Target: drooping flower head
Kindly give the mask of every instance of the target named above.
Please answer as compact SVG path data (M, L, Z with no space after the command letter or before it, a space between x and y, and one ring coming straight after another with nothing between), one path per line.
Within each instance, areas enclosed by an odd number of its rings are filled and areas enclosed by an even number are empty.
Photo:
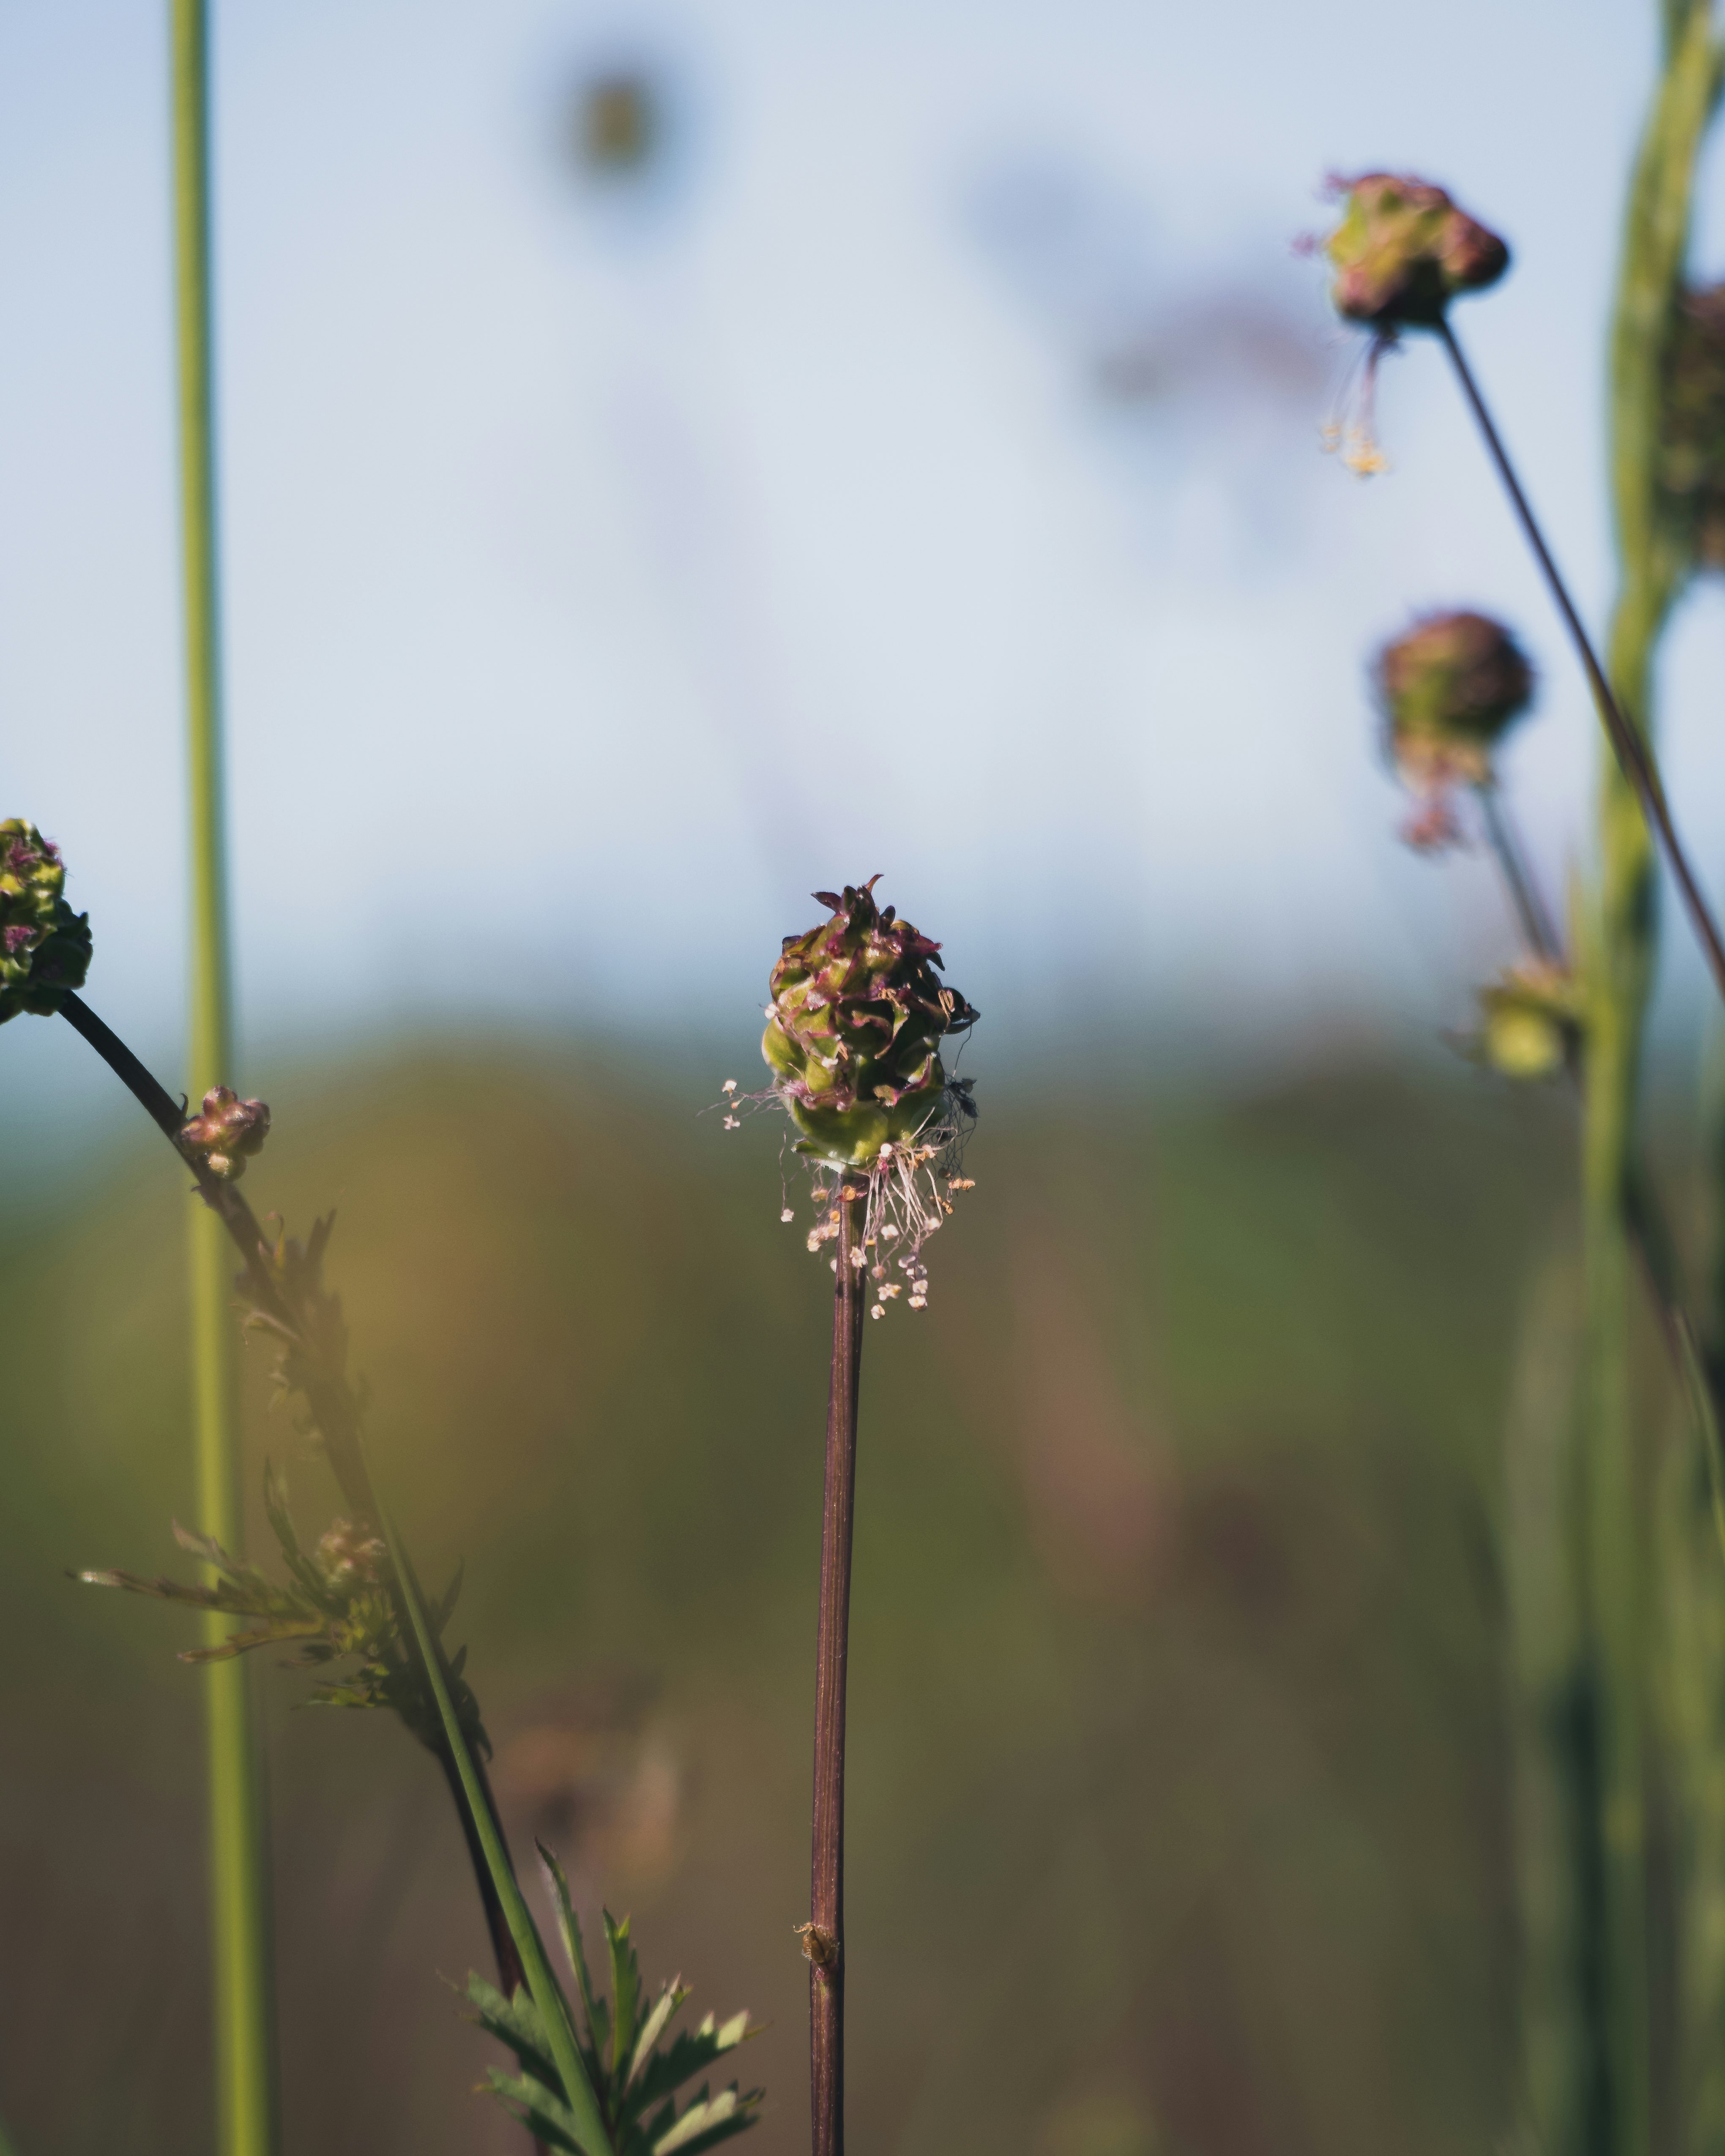
M59 1010L65 992L81 987L86 977L92 947L87 916L75 915L63 897L64 870L58 850L27 821L13 818L0 823L0 1024L23 1012L50 1016Z
M978 1015L965 998L939 979L940 947L888 907L878 911L871 894L877 876L861 886L814 894L832 917L804 934L787 937L770 979L772 1001L761 1047L778 1092L804 1140L801 1150L842 1167L865 1167L880 1161L883 1148L912 1140L942 1113L949 1087L939 1048L945 1039L968 1031Z
M1406 834L1415 844L1435 845L1455 834L1448 796L1456 785L1488 786L1493 779L1492 753L1497 743L1531 702L1535 681L1531 667L1510 630L1489 617L1466 610L1430 614L1381 649L1373 670L1390 756L1399 775L1421 804Z
M1503 239L1458 208L1445 189L1409 176L1376 172L1335 183L1346 199L1341 220L1324 246L1333 270L1332 300L1342 316L1389 336L1404 328L1435 328L1455 297L1491 286L1509 266L1509 250Z

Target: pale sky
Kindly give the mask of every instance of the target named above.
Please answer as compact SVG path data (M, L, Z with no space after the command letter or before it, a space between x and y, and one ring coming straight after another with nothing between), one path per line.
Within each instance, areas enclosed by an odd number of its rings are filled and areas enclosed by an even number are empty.
M1602 335L1625 171L1651 69L1652 8L1584 0L1467 0L1431 15L1353 0L1205 9L1117 0L757 0L603 9L536 0L218 0L219 326L234 851L242 1023L254 1059L277 1042L497 1014L562 1025L736 1031L742 1069L778 938L815 918L810 889L884 870L882 894L947 945L952 975L984 1012L975 1067L1078 1012L1150 1031L1173 1055L1275 1051L1321 1025L1427 1034L1466 1014L1466 983L1510 953L1506 922L1481 863L1435 869L1394 844L1399 800L1375 759L1364 656L1422 607L1481 604L1520 626L1547 686L1510 769L1550 882L1579 845L1594 742L1579 682L1434 347L1416 345L1388 367L1379 425L1392 472L1362 484L1320 454L1317 433L1349 353L1291 238L1323 225L1322 173L1394 165L1440 180L1513 244L1511 278L1456 316L1588 613L1598 621L1610 594L1599 433ZM169 329L163 8L106 0L0 0L0 803L59 839L97 937L90 1000L172 1067L182 981L182 778ZM678 114L669 172L644 192L596 188L561 150L572 86L619 54L657 69ZM1725 865L1717 599L1705 594L1677 636L1666 717L1670 783L1702 864ZM56 1082L61 1045L31 1020L0 1033L0 1104ZM1121 335L1145 352L1161 393L1111 409L1091 385ZM1241 323L1286 361L1279 388L1242 381ZM1710 167L1700 255L1725 269L1725 198Z

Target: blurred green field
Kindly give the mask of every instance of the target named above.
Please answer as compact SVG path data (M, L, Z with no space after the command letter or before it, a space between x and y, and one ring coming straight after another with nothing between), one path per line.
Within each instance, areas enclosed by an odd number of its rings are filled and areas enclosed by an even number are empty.
M1509 2117L1516 2005L1502 1605L1492 1525L1513 1338L1533 1264L1568 1234L1563 1103L1384 1070L1335 1070L1228 1105L985 1081L970 1194L932 1249L932 1306L870 1327L866 1340L851 1689L850 2097L855 2146L900 2155L1460 2155L1497 2137ZM428 1574L469 1565L455 1628L490 1724L511 1831L560 1845L586 1905L632 1910L649 1977L683 1971L703 2008L748 2005L770 2026L744 2062L769 2092L756 2156L805 2146L804 1969L791 1928L806 1914L807 1801L829 1275L779 1215L778 1132L695 1116L721 1077L614 1051L508 1041L251 1077L275 1108L275 1134L246 1188L299 1228L336 1207L331 1264L373 1396L377 1465ZM197 1672L174 1663L189 1618L66 1581L69 1564L174 1568L169 1517L188 1515L181 1245L185 1182L140 1116L61 1203L13 1202L0 1224L7 1476L0 1902L14 1975L0 2038L0 2108L24 2156L207 2150ZM485 1955L456 1828L433 1763L384 1718L290 1712L305 1681L260 1665L274 1783L286 2123L292 2156L502 2151L525 2144L472 2089L489 2053L446 1985ZM327 1476L267 1404L253 1358L253 1497L265 1455L287 1463L301 1527L316 1532L334 1508Z

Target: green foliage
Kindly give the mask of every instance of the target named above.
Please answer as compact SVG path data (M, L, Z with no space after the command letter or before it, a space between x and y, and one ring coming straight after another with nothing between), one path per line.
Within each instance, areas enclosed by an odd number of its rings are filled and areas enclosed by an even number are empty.
M338 1678L313 1688L306 1705L392 1710L422 1742L435 1749L440 1735L438 1712L400 1631L385 1543L338 1517L309 1552L302 1546L290 1513L285 1480L265 1465L264 1507L290 1577L285 1584L271 1581L257 1566L232 1555L213 1538L173 1526L179 1545L208 1565L214 1578L198 1585L166 1578L146 1578L122 1570L86 1570L76 1575L82 1582L252 1620L221 1642L182 1651L179 1659L190 1663L222 1662L261 1646L292 1644L299 1650L283 1666L319 1669L341 1661L351 1665ZM452 1689L465 1735L490 1756L475 1697L461 1676L465 1648L449 1662ZM460 1570L428 1611L430 1625L439 1639L453 1613L462 1584Z
M23 1012L49 1016L59 1011L64 993L82 985L87 973L93 945L87 916L75 915L63 897L64 870L58 849L26 820L14 818L0 823L0 1024Z
M576 2037L617 2156L696 2156L747 2128L756 2121L763 2092L741 2093L736 2082L713 2095L706 2081L679 2113L676 2092L759 2030L750 2025L746 2009L721 2025L710 2012L694 2031L681 2030L666 2042L666 2030L691 1994L675 1979L646 2009L628 1917L618 1924L606 1911L603 1917L610 1979L609 2000L595 1992L566 1877L557 1861L542 1845L540 1849L554 1896L558 1926L582 2009ZM547 2145L581 2155L585 2148L563 2098L542 2019L524 1987L509 2000L477 1974L470 1975L466 1994L480 2024L514 2053L520 2072L489 2069L486 2086Z

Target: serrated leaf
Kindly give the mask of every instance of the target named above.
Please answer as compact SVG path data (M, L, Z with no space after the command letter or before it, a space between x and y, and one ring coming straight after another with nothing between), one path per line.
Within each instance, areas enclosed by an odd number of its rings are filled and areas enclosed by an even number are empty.
M572 2156L590 2156L577 2137L573 2116L562 2101L536 2081L527 2076L508 2076L495 2067L486 2069L488 2087L519 2119L530 2125L538 2139Z
M430 1605L429 1611L434 1631L440 1636L456 1606L463 1587L465 1574L465 1560L459 1560L457 1564L454 1573L443 1595Z
M645 2065L633 2091L629 2110L639 2114L662 2098L674 2097L675 2092L693 2076L710 2067L721 2054L759 2033L759 2029L749 2025L746 2009L718 2029L710 2012L695 2031L680 2031L669 2047L654 2054Z
M638 1959L629 1938L630 1919L626 1916L620 1925L615 1924L608 1910L602 1912L611 1965L613 2025L609 2051L611 2074L619 2077L634 2039L641 1992Z
M761 2033L750 2026L747 2009L743 2009L717 2028L715 2040L717 2051L721 2053L735 2047L752 2035Z
M542 2020L525 1986L518 1986L512 1999L506 1999L500 1990L475 1972L470 1972L465 1994L476 2010L480 2025L512 2051L524 2068L554 2090L558 2079Z
M635 2045L624 2086L626 2090L632 2086L673 2015L691 1994L675 1980L663 1991L644 2023Z
M228 1553L214 1538L186 1528L177 1521L172 1522L172 1531L181 1548L206 1563L223 1578L244 1589L268 1589L268 1584L256 1568Z
M182 1650L177 1659L193 1665L229 1659L257 1647L312 1636L322 1630L321 1620L310 1613L302 1614L280 1614L253 1629L230 1635L224 1641L200 1648Z
M326 1599L328 1584L305 1554L289 1511L286 1481L270 1462L265 1461L264 1503L267 1518L290 1572L306 1591L321 1604Z
M551 1882L559 1934L575 1977L588 2024L588 2041L586 2049L589 2064L603 2089L608 2081L602 2067L610 2026L603 2002L594 1998L579 1924L562 1866L542 1842L536 1840L536 1846Z
M654 2156L672 2156L672 2152L681 2151L684 2156L696 2156L754 2123L754 2110L760 2099L758 2092L742 2099L734 2086L710 2099L704 2090L675 2124L652 2143Z

